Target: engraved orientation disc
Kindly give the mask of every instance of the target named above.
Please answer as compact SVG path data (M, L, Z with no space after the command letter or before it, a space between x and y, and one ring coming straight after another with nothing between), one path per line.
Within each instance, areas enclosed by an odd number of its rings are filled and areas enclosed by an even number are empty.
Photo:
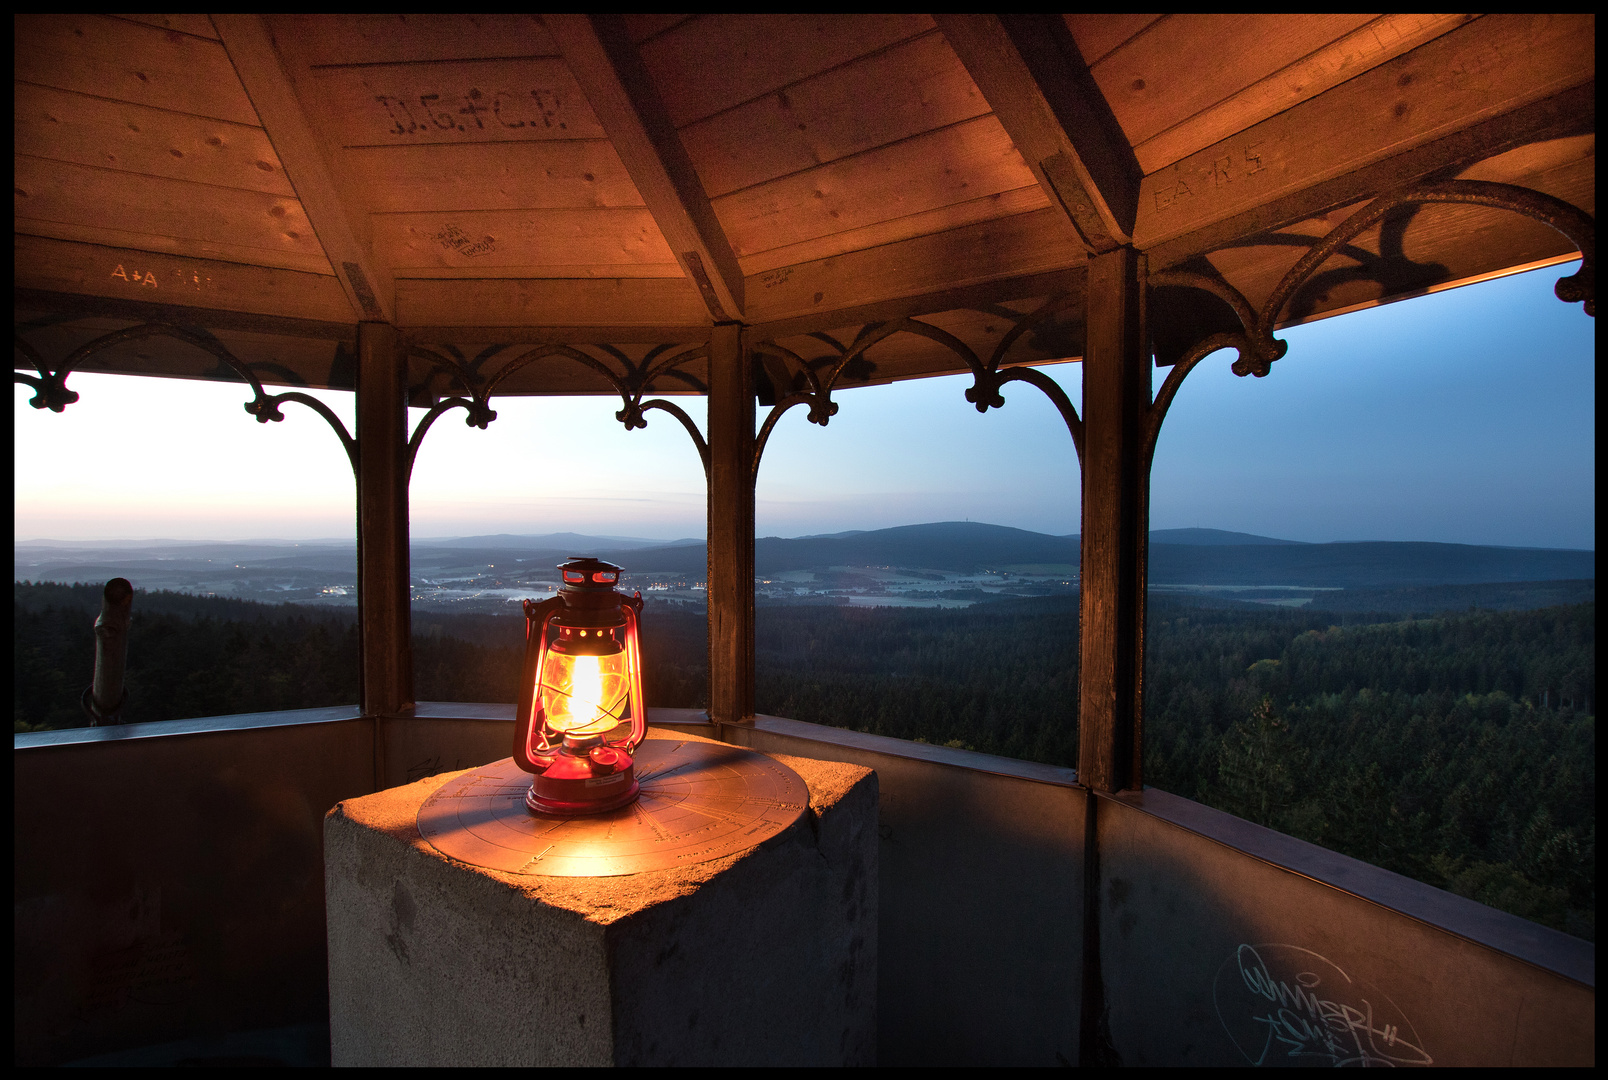
M469 864L515 874L562 876L614 876L695 864L746 850L792 826L808 805L808 790L799 774L775 760L742 747L693 741L647 740L636 750L635 769L642 793L634 803L603 814L568 818L530 812L523 801L532 778L507 758L449 781L422 804L416 821L423 838L444 855Z

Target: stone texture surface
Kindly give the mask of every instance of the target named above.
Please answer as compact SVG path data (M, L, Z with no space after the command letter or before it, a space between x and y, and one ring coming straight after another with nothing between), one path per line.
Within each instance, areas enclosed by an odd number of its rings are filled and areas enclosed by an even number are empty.
M415 817L424 800L459 771L339 803L325 819L325 845L332 1055L334 1065L761 1065L873 1064L876 1050L877 890L877 784L874 772L860 766L773 754L802 777L810 790L810 808L791 829L745 853L697 865L617 877L585 879L511 875L463 864L441 855L420 838ZM650 729L649 737L704 741L695 736Z

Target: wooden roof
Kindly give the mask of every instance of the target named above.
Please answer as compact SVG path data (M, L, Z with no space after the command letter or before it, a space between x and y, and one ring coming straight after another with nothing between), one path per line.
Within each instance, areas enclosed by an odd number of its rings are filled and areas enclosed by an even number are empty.
M851 340L865 323L919 314L986 357L1026 313L1059 294L1067 310L1009 342L1008 364L1079 355L1080 292L1089 253L1131 242L1151 267L1215 272L1258 307L1308 245L1378 194L1421 179L1485 179L1535 188L1594 214L1594 18L1589 15L1153 15L1006 17L905 14L644 16L294 15L31 15L15 17L15 278L18 321L32 347L57 358L104 332L156 317L207 329L273 384L351 386L349 343L360 319L392 321L415 343L489 363L540 342L561 342L632 361L705 339L712 322L737 320L801 354ZM1571 256L1575 245L1542 223L1490 206L1434 205L1400 211L1353 240L1278 314L1281 325ZM930 339L901 334L873 347L849 380L880 381L959 370L956 353ZM197 347L141 340L95 354L80 369L214 376L218 361ZM606 391L595 371L556 358L522 368L499 393ZM1158 339L1197 331L1191 316L1155 312ZM696 363L659 380L658 392L698 391Z

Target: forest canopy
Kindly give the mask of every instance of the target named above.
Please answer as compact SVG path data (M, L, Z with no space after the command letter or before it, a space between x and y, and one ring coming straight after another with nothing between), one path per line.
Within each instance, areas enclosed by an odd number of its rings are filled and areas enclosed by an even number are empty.
M1145 783L1594 941L1595 892L1595 602L1523 611L1462 611L1423 619L1151 598L1147 628ZM761 606L756 616L756 704L760 713L1066 766L1077 765L1077 605L1073 595L951 609ZM351 614L166 593L139 593L129 641L126 718L133 722L356 703L358 630ZM14 590L14 729L19 732L85 724L78 698L92 675L97 586L18 583ZM415 686L419 700L509 702L514 700L524 630L519 616L415 614ZM655 707L704 705L707 665L703 614L649 607L643 621L646 693Z

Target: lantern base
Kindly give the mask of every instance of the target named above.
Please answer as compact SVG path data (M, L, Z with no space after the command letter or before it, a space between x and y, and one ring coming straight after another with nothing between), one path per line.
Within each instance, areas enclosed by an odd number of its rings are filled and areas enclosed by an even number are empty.
M535 813L563 816L580 816L604 813L629 804L638 797L640 789L631 764L606 776L558 777L542 775L535 778L525 797L526 808Z
M627 805L638 797L639 791L632 757L624 748L604 744L601 739L572 740L566 736L562 750L551 756L537 759L546 763L546 767L535 775L525 799L526 807L534 813L562 816L577 816L599 814Z

